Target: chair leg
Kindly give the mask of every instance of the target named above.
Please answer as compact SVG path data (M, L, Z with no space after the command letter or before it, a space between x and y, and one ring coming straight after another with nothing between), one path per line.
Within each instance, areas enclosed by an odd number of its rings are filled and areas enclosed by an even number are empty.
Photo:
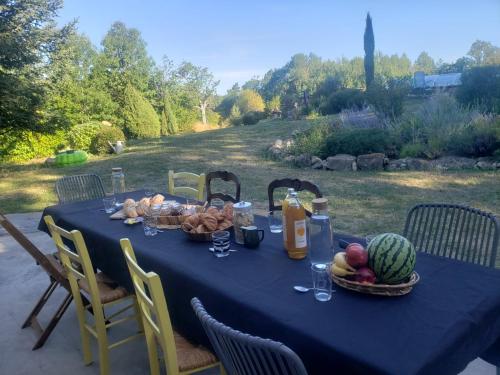
M39 337L34 346L31 350L36 350L43 346L45 342L50 335L69 306L73 298L71 293L69 292L59 307L40 337Z
M144 326L144 332L148 351L148 355L150 366L150 375L160 375L160 368L159 357L156 339L154 334L150 327L146 323Z
M99 351L99 359L100 375L109 375L109 348L108 344L106 328L103 321L101 324L97 322L96 323L97 338Z
M55 280L51 278L51 282L50 284L37 303L25 321L22 326L23 329L31 325L32 320L36 317L43 307L56 288L58 284Z

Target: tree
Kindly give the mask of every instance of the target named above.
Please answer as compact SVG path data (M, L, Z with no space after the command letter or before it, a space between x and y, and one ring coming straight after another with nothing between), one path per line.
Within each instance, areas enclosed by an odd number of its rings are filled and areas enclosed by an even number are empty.
M246 89L241 91L237 101L238 107L242 114L245 114L252 111L256 111L261 112L265 110L265 105L263 100L259 93L253 90Z
M474 65L479 66L489 65L500 64L500 47L495 46L491 43L486 41L476 40L471 46L467 54L474 60Z
M162 112L161 127L161 135L174 134L178 133L178 129L177 120L175 114L172 109L169 96L165 94L164 101L164 107Z
M53 54L65 40L68 34L72 32L74 26L73 22L61 28L57 28L55 20L58 11L62 6L62 0L12 0L10 1L2 1L0 7L0 133L23 129L40 130L41 121L40 110L45 98L45 91L44 78L47 72L47 68Z
M129 84L126 87L124 93L124 105L123 109L124 123L124 129L127 135L132 138L145 138L160 137L160 122L157 115L152 106L142 95L139 91Z
M436 68L436 66L435 62L432 57L430 57L428 53L424 51L419 54L419 55L415 61L414 66L414 70L417 71L422 71L426 73L426 74L430 74L434 72Z
M364 47L365 55L364 59L365 77L366 87L368 88L374 80L374 69L375 71L374 62L374 55L375 45L373 29L372 24L372 20L370 15L368 12L366 19L366 23L364 35Z
M491 65L474 67L464 72L461 77L462 85L459 86L457 90L456 97L462 104L467 105L479 106L484 110L488 112L495 112L500 115L500 64L498 65Z

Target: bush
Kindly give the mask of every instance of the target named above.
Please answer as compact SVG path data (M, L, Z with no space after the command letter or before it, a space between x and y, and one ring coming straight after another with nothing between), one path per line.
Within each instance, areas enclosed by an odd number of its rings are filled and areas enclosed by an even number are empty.
M94 138L90 146L90 151L94 154L101 155L111 153L112 150L109 143L114 143L120 140L125 140L125 136L122 130L116 127L112 126L101 125L100 129Z
M426 150L427 152L425 145L418 143L416 144L406 144L402 146L400 154L400 157L404 158L408 157L417 158L423 158L427 157L426 154Z
M381 121L371 107L366 107L360 110L354 109L345 109L340 113L339 117L342 127L349 128L385 128L385 125L383 121Z
M244 115L243 114L242 121L243 125L253 125L258 123L258 122L266 117L264 112L258 111L251 111L253 112L249 112Z
M68 134L68 142L72 149L79 150L89 151L92 141L98 132L101 127L101 123L97 121L92 121L94 122L90 122L77 125L72 128L71 129Z
M125 96L123 112L124 124L124 129L128 136L132 138L145 138L160 137L160 127L161 129L159 118L151 104L144 98L140 92L131 86L129 84L125 90Z
M366 96L366 101L370 104L379 112L385 116L391 118L399 117L403 112L403 106L404 100L408 93L410 88L404 81L392 80L385 86L374 82L367 90L365 94Z
M14 162L26 161L35 158L51 156L57 151L64 148L67 142L65 131L56 131L52 133L41 133L24 130L19 130L0 135L0 160Z
M469 105L480 106L483 111L500 113L500 65L492 65L488 66L475 67L464 72L461 78L462 84L458 89L456 95L458 100L465 105Z
M254 90L249 89L245 89L241 91L237 100L237 104L241 112L241 113L245 114L249 112L255 112L253 111L262 112L265 110L265 104L262 98L259 93Z
M314 125L310 128L300 133L295 137L291 152L296 155L305 154L322 158L329 156L327 151L325 142L328 136L332 133L333 127L328 124L321 124L317 125Z
M326 140L326 156L330 156L338 154L350 154L355 156L372 153L384 153L390 157L395 157L399 154L400 144L396 137L387 130L379 129L339 129L331 133Z
M495 151L500 149L500 118L495 121L485 116L476 120L468 127L451 137L448 142L447 152L455 155L471 157L478 157L494 155Z
M335 114L340 112L344 109L348 109L355 108L360 109L363 107L365 100L364 94L361 90L353 89L342 89L331 94L324 103L320 107L320 112L323 114Z

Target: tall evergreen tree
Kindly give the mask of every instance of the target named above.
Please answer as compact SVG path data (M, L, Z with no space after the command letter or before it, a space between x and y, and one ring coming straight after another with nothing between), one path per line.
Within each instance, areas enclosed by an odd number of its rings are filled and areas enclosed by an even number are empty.
M160 136L160 122L157 114L152 106L137 89L130 85L127 85L124 93L124 107L122 111L124 116L124 129L127 136L131 138L151 138Z
M164 101L164 106L162 111L161 124L161 135L165 135L170 134L170 135L175 134L178 132L177 120L174 112L173 112L169 97L165 94Z
M364 47L365 55L364 59L365 77L366 87L368 88L374 80L374 55L375 45L373 29L372 24L372 20L370 15L368 12L366 19L366 25L364 35Z

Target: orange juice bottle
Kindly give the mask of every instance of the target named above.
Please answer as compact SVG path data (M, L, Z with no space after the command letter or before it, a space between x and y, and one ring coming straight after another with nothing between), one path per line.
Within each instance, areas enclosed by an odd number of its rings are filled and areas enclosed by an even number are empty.
M286 229L287 227L286 236L285 247L288 253L288 256L292 259L304 259L307 255L306 219L305 209L297 198L297 194L295 191L290 194L290 198L287 200L287 204L285 217L286 221Z
M288 188L288 191L286 196L282 203L282 216L283 236L284 245L285 251L287 248L287 239L286 214L288 206L288 201L291 197L291 195L294 191L294 189L292 188Z

